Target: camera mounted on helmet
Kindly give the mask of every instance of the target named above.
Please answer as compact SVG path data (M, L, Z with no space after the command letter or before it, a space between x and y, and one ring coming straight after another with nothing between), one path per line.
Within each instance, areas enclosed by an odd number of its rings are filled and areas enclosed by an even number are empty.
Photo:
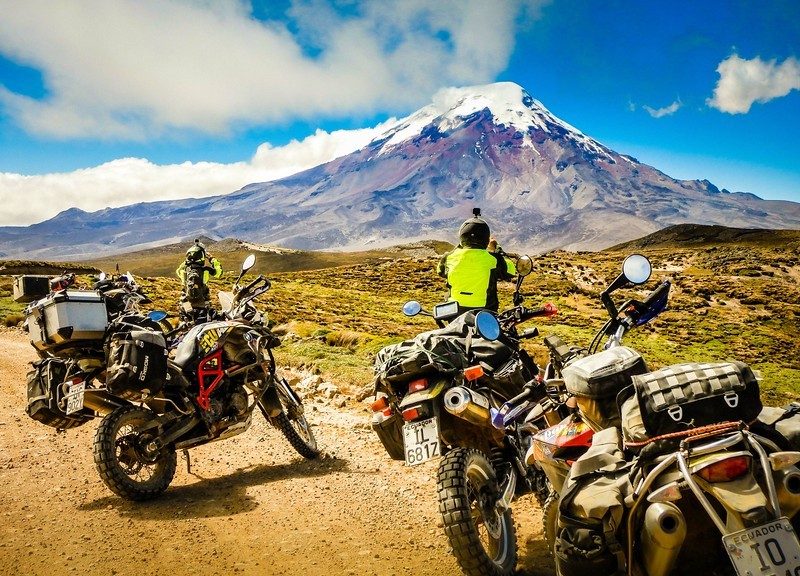
M473 217L463 222L459 230L459 238L461 247L486 249L490 240L490 230L488 224L480 217L481 209L476 206L473 210Z

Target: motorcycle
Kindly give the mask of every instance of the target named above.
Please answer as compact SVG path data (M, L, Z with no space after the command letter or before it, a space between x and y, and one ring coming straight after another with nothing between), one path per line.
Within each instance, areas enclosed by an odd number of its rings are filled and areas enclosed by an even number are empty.
M467 574L512 574L517 559L516 540L510 504L516 495L532 492L540 497L546 494L545 476L531 473L523 459L533 431L545 428L549 414L543 411L537 416L499 430L492 426L490 409L499 407L527 384L545 395L536 378L538 368L520 347L520 341L538 335L536 328L518 332L517 325L533 318L553 315L557 311L551 304L536 310L522 307L521 284L532 268L530 258L524 257L517 261L518 278L513 307L497 315L485 310L459 313L457 302L440 303L429 314L415 301L407 302L403 309L405 315L428 314L443 327L419 335L412 340L384 348L376 358L376 401L372 404L373 420L372 425L390 456L412 467L441 456L437 476L437 488L444 529L461 568Z
M165 491L174 477L177 464L177 450L183 450L190 467L188 448L240 435L250 427L256 406L271 425L279 429L296 451L306 458L316 458L320 452L305 416L301 399L278 372L272 351L281 341L270 332L263 317L253 304L253 300L270 289L270 281L261 275L245 286L238 286L242 276L256 264L252 254L245 261L231 293L222 295L224 320L199 324L189 329L175 350L174 358L168 357L167 342L162 332L129 322L129 316L120 315L100 332L102 356L87 363L83 356L69 359L80 369L66 373L66 418L74 415L103 416L94 438L93 453L97 471L108 488L121 497L132 500L151 499ZM84 333L72 329L72 335Z
M670 284L664 281L643 303L631 299L618 309L609 295L627 283L646 283L651 269L647 259L637 254L626 259L623 272L600 297L611 317L587 350L566 347L561 341L551 339L551 377L572 396L574 413L557 425L536 435L526 458L529 465L544 470L553 491L545 506L544 531L559 574L566 576L591 573L663 576L677 572L800 575L800 547L796 535L800 505L800 452L790 450L759 433L758 418L761 411L757 380L750 368L741 363L676 364L650 373L639 355L620 344L626 331L650 320L665 308ZM608 336L604 351L597 350L604 334Z

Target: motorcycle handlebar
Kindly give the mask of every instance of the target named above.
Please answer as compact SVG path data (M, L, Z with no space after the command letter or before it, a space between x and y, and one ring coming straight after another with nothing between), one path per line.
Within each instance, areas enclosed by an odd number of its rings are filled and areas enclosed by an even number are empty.
M252 289L259 283L263 281L268 288L271 285L268 279L264 278L263 275L259 275L258 277L248 284L240 289L237 295L239 299L246 294Z

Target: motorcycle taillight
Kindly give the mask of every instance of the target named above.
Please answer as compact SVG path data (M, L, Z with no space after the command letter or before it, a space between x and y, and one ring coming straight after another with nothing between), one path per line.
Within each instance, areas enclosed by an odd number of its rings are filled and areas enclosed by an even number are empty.
M422 378L413 381L409 383L408 389L408 393L417 392L428 388L429 384L428 379Z
M747 473L750 469L751 458L749 456L741 455L716 462L700 469L697 473L700 477L710 483L715 483L731 481L736 479Z
M389 407L388 397L382 396L372 403L371 406L372 411L375 412L382 411Z

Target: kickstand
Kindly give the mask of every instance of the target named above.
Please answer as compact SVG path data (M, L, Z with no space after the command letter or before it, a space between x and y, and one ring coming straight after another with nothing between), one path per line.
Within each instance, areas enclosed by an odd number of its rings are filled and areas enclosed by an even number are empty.
M189 454L188 449L183 449L183 454L186 460L187 472L187 474L192 474L191 469L191 459Z

